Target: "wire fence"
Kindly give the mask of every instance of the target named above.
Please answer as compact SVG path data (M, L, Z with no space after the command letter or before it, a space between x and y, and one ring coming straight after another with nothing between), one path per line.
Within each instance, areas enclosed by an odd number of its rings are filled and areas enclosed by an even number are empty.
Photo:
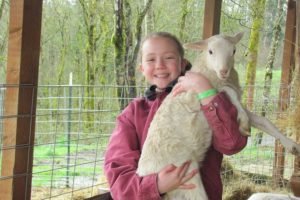
M32 179L32 199L74 199L90 197L108 188L102 169L103 163L103 156L111 133L115 125L115 118L120 113L119 100L117 97L117 86L110 85L94 86L66 85L62 86L54 85L38 86L38 91L35 134ZM254 130L246 148L240 153L226 158L230 163L232 167L227 167L222 171L224 180L230 176L233 171L247 173L252 181L267 184L269 183L267 177L272 176L272 171L274 156L274 139L264 135L261 144L256 144L255 140L255 136L258 131ZM269 99L267 117L273 121L276 121L278 102L283 100L278 98L278 94L279 86L273 85L271 95ZM3 120L12 116L4 116L4 100L7 86L3 85L0 88L0 160L2 160L2 152L7 148L2 144L3 134ZM259 114L263 103L262 92L263 87L255 86L255 99L253 111ZM293 169L293 156L287 155L285 166L285 178L289 178ZM143 95L145 87L135 87L139 96ZM0 181L11 177L0 176ZM244 175L235 178L245 179ZM4 167L1 161L0 168ZM93 95L87 96L88 92Z

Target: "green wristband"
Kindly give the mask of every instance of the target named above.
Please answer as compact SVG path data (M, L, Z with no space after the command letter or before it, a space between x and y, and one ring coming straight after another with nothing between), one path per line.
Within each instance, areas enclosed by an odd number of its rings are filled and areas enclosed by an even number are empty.
M198 100L202 100L209 97L214 95L218 93L219 92L215 89L211 89L207 90L198 94L197 93L197 98Z

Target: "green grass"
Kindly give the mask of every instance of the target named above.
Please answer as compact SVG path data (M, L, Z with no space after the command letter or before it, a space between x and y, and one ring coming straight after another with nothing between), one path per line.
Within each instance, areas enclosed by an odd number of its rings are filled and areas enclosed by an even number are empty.
M52 181L52 183L57 182L66 183L67 168L57 169L52 170L51 166L36 166L38 167L34 167L34 170L39 172L34 173L33 178L33 186L35 187L50 186ZM76 177L82 176L87 178L90 177L90 179L97 180L99 174L102 174L102 168L100 164L95 165L97 166L82 166L70 167L69 172L69 176L70 183ZM56 185L58 184L53 184Z
M75 141L70 144L70 151L69 168L67 161L68 154L68 150L66 142L61 137L57 144L36 146L34 150L33 186L43 186L51 184L51 179L55 179L54 181L65 182L67 174L67 170L69 170L68 176L70 180L77 176L81 176L94 178L94 173L98 175L102 173L102 165L100 161L103 152L99 149L101 145L98 145L98 149L96 149L97 145L97 140L94 140L94 143L90 144L85 144L81 141L76 141L78 142L82 142L77 144ZM97 159L95 162L95 158L97 151L98 153Z

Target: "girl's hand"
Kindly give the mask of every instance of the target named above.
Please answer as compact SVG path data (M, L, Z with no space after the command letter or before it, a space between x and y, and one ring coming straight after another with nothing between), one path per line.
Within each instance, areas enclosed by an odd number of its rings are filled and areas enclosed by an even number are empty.
M200 93L204 91L212 88L212 86L209 80L204 76L201 73L193 72L188 71L184 76L179 77L178 82L174 87L172 91L173 96L175 96L180 93L190 91L192 91L196 93Z
M174 164L170 164L163 168L158 174L158 189L160 194L163 194L171 191L178 188L183 189L194 189L196 186L193 184L187 184L186 182L196 175L198 173L198 169L195 169L188 173L187 172L191 162L187 161L177 168Z
M202 92L213 88L209 80L204 76L200 73L192 72L188 71L185 75L178 78L178 82L174 87L172 91L172 95L175 96L183 92L192 91L196 93L200 93ZM216 95L213 95L201 100L201 104L203 105L207 104L211 102L215 96Z

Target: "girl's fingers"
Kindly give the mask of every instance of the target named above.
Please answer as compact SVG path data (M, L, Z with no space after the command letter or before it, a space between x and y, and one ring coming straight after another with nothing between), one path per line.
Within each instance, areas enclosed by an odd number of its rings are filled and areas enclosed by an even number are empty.
M182 179L185 175L190 165L191 161L186 161L188 162L183 163L178 169L179 178Z
M181 183L185 183L186 182L196 175L199 171L198 169L195 169L193 170L186 175L182 178Z
M164 168L165 173L166 172L167 173L172 171L177 167L172 164L170 164L168 165Z
M183 93L183 91L180 84L176 84L173 89L172 91L172 95L175 96L181 93L182 91Z
M196 188L196 185L194 184L189 184L183 183L185 184L182 184L177 188L182 189L192 189Z
M185 76L180 76L177 81L180 82L184 80Z

